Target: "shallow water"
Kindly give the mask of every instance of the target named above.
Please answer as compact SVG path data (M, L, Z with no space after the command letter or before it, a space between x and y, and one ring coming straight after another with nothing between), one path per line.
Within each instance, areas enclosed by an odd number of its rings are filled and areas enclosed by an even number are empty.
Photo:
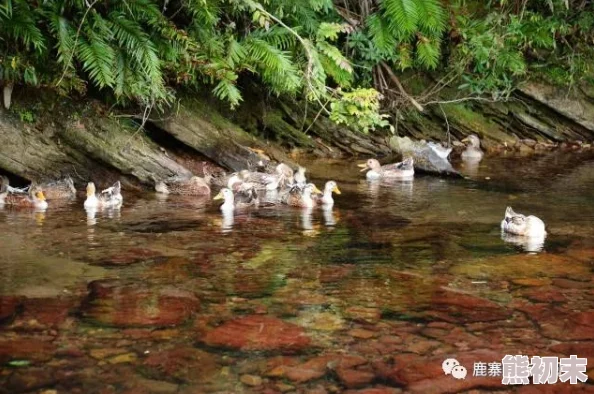
M368 183L354 163L327 161L311 162L308 170L320 189L327 178L336 180L342 192L332 210L270 207L223 216L212 201L157 197L151 194L128 196L122 209L87 215L80 202L60 204L53 202L45 213L4 208L0 212L0 394L56 389L59 393L214 392L339 392L349 389L377 388L379 392L456 392L475 388L498 390L511 389L498 378L472 376L474 362L500 362L505 354L564 357L573 354L590 358L588 389L592 389L594 356L594 157L552 154L527 158L499 157L485 159L476 169L456 163L468 179L442 179L419 174L413 182ZM522 213L536 215L546 222L548 235L543 246L518 239L503 239L498 228L507 205ZM470 371L462 381L442 373L441 362L454 356Z

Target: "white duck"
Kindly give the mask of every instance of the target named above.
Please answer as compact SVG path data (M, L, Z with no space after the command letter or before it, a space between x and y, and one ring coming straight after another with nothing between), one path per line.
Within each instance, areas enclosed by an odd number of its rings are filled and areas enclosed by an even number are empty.
M472 134L461 141L470 143L469 144L466 149L462 152L461 157L463 160L472 161L480 161L483 157L484 153L480 148L480 141L477 135Z
M501 223L501 230L506 233L528 237L541 238L546 235L545 226L544 222L536 216L526 216L522 214L515 213L511 207L507 207L504 218Z
M110 187L104 190L100 194L96 194L96 188L94 182L89 182L86 189L87 197L84 203L84 207L87 209L92 208L119 208L123 202L123 197L121 193L121 185L119 181L117 181Z

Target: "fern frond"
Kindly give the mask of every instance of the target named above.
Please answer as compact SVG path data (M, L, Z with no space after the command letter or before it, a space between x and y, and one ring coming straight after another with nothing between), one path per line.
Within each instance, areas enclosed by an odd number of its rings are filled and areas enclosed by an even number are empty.
M4 12L2 13L3 17L0 21L0 33L3 29L7 36L11 37L18 41L22 42L26 47L30 47L38 52L42 52L45 48L45 42L44 37L36 22L35 10L32 10L26 2L18 2L11 6L11 2L7 2L3 8Z
M152 83L157 84L161 84L161 78L160 61L153 43L140 25L133 20L127 18L122 14L113 11L109 16L111 22L114 36L119 45L126 49L127 53L134 59L138 66L146 75L148 80Z
M271 45L267 42L261 39L249 39L246 43L250 60L255 63L256 67L266 82L270 84L273 90L277 93L281 93L285 92L292 93L296 91L301 84L298 71L295 65L292 61L289 53L281 50Z
M89 73L90 78L98 87L103 88L107 86L113 86L115 77L113 72L114 60L114 51L103 39L100 35L91 32L88 38L80 37L77 50L77 56L82 61L83 69Z
M240 92L236 85L229 79L222 79L213 90L213 92L217 98L230 102L231 108L235 107L243 100Z
M437 37L444 32L446 25L446 15L443 7L439 0L417 0L416 2L419 15L419 26L423 32L433 37Z
M383 54L387 54L393 51L397 43L396 38L393 34L392 31L386 22L384 18L377 14L371 14L367 20L367 24L374 46Z
M324 41L318 41L316 44L317 47L321 52L335 63L337 67L351 74L353 71L352 67L349 62L340 51L339 49L331 45Z
M419 62L422 66L430 69L434 69L438 65L439 59L440 54L439 41L431 40L425 38L421 38L417 44L417 58Z
M353 76L352 72L349 72L338 66L334 60L322 54L319 57L322 66L326 74L333 78L336 83L342 87L346 88L350 87L353 81Z
M384 14L392 31L402 40L408 38L408 36L416 31L419 23L419 14L417 2L424 0L384 0L382 3Z
M57 61L61 64L66 64L72 57L74 49L74 38L76 33L66 18L58 14L52 13L50 21L50 29L55 36L57 40L55 47L58 53ZM73 68L73 64L69 63L68 68Z

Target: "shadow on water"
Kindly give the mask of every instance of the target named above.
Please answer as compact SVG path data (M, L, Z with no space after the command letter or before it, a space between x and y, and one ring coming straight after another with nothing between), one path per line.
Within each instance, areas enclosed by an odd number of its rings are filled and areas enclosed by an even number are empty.
M127 197L121 210L84 212L81 201L64 204L51 203L46 213L0 208L0 391L14 393L54 388L60 392L101 392L107 384L112 392L221 392L341 390L356 387L413 387L424 392L422 384L444 385L440 364L447 355L468 362L498 360L505 354L564 354L594 350L594 277L594 161L558 154L523 158L488 158L471 168L460 168L469 179L444 179L420 175L411 182L367 182L354 164L340 161L312 161L308 171L318 186L333 178L342 191L332 208L299 209L272 207L222 214L212 200L197 201L148 195ZM507 206L544 219L548 234L544 240L502 236L499 226ZM424 375L402 368L403 362L415 366L438 365L436 374L430 368ZM470 380L455 390L479 388ZM480 384L497 389L500 382ZM581 348L572 348L572 341L580 341Z

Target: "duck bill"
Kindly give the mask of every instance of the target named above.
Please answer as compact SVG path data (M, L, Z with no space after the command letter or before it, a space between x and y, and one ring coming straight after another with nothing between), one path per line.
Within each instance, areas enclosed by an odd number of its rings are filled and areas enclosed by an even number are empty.
M357 166L361 168L363 168L359 171L361 172L365 171L369 169L366 163L362 163L364 164L358 164Z
M337 186L333 188L333 192L339 195L341 194L341 192Z
M40 191L40 192L37 193L37 198L42 201L45 201L46 199L44 193Z
M223 195L220 191L213 199L214 200L219 200L223 199Z
M319 190L315 185L312 190L314 190L312 191L318 194L323 194L323 192Z
M467 137L463 139L462 138L461 142L466 143L466 142L470 142L469 138Z

